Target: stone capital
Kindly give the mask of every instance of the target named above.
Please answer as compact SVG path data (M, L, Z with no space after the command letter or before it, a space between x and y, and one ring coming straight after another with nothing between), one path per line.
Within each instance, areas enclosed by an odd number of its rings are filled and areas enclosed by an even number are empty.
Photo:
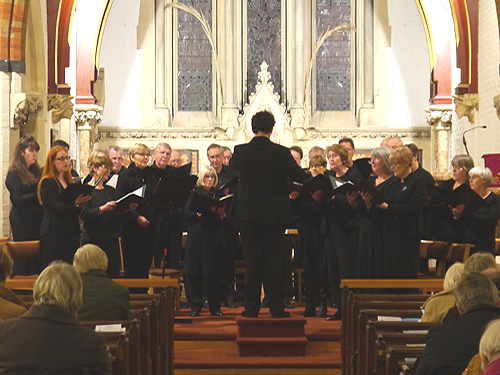
M450 129L452 124L452 112L450 106L431 106L425 109L427 115L426 120L428 124L434 127L441 129Z
M99 124L102 120L102 112L103 108L98 106L79 106L75 108L75 119L77 126L79 130L92 130L96 131Z
M460 119L461 118L467 115L469 122L474 123L475 121L475 111L479 109L479 94L464 94L462 95L453 95L455 107L455 111Z

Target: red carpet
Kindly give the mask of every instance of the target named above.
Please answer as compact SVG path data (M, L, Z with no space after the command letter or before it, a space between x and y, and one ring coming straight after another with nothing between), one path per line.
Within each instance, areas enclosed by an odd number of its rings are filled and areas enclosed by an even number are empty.
M266 369L295 369L340 369L341 363L340 343L341 337L341 322L329 322L317 317L306 318L305 333L309 342L306 349L306 356L288 357L239 357L236 343L237 329L235 318L244 309L240 307L235 309L221 308L226 315L222 317L210 317L208 310L203 310L199 317L192 318L193 323L175 323L175 345L174 354L175 369L184 370L192 369L194 374L197 369ZM302 317L303 307L288 310L292 316ZM181 313L180 319L190 319L190 309L183 309ZM259 317L271 318L267 309L262 309ZM333 314L336 310L331 308L328 314Z

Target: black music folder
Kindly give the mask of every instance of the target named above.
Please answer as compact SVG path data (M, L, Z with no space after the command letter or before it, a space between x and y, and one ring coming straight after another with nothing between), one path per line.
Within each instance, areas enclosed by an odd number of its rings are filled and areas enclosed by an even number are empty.
M233 194L225 195L219 198L211 198L205 195L198 193L193 193L191 203L189 207L190 211L196 212L204 214L211 212L211 208L215 206L220 208L232 200Z
M381 193L377 190L375 186L372 185L365 180L364 180L354 184L354 188L355 188L357 192L365 192L371 195L372 197L372 201L371 201L373 205L379 205L385 202L387 202L387 198Z
M171 176L190 176L192 167L192 163L191 162L179 167L175 167L168 165L167 164L166 168L162 169L155 167L151 167L150 170L154 176L158 179L162 178L162 177L170 175Z
M79 195L82 194L85 196L90 195L94 189L94 187L90 185L84 184L68 184L65 190L59 195L57 200L61 202L74 202Z
M464 209L460 217L465 219L469 217L476 211L484 205L485 205L484 199L471 189L468 185L464 183L460 186L452 191L441 190L440 189L438 193L443 199L446 204L454 208L462 204L464 205Z
M196 184L198 177L194 175L183 176L173 175L163 175L159 181L154 192L152 204L160 207L167 208L184 207L189 197L191 191L192 191Z
M236 188L239 182L239 177L240 176L236 175L233 177L228 181L220 186L219 190L223 191L227 189L231 190L230 191Z
M117 209L124 211L128 209L130 204L135 203L139 204L140 202L141 204L144 199L146 189L146 185L143 185L143 186L125 195L116 201Z
M299 191L300 191L300 196L307 194L311 195L317 191L323 191L322 200L329 200L334 194L334 188L331 180L329 177L322 174L320 174L305 182Z

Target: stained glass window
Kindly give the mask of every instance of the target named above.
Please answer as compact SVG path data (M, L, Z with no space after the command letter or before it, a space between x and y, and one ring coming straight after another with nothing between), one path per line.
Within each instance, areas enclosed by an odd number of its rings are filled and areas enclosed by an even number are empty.
M212 111L212 52L210 43L203 30L201 24L195 17L184 11L178 11L178 109L181 111ZM182 2L193 7L203 14L210 24L212 16L212 0L183 0Z
M255 86L257 82L261 64L264 60L269 66L268 70L271 74L271 80L274 86L274 91L280 93L281 91L281 0L247 0L247 91L248 95L255 91Z
M328 38L323 44L317 54L316 67L316 109L319 111L345 111L350 110L351 102L351 36L349 32L345 32L341 35L337 34ZM328 28L332 29L340 24L350 23L351 19L351 0L316 0L316 34L317 40Z

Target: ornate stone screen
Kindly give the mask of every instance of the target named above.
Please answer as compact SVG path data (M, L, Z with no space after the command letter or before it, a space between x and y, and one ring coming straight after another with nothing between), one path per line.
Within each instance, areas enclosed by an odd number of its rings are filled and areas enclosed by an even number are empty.
M247 96L254 92L257 82L257 78L262 62L266 61L269 66L268 70L271 74L271 79L276 92L281 93L281 0L247 0Z
M178 109L181 111L212 111L212 52L210 43L202 29L200 22L193 16L180 10L178 13ZM183 0L182 2L195 8L207 18L211 25L212 13L212 0Z
M327 39L323 44L317 54L316 67L316 109L319 111L345 111L350 110L351 100L351 38L350 33L344 32L343 35L335 35ZM316 0L316 38L319 38L328 28L332 29L337 26L351 21L351 0Z

